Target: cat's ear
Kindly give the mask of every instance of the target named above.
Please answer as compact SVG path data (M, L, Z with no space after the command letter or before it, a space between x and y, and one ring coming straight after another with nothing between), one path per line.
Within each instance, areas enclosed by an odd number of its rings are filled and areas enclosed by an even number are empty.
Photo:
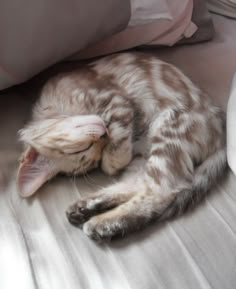
M22 197L28 197L35 193L43 184L57 174L55 166L47 157L43 156L36 151L33 147L29 147L24 154L20 165L18 171L17 182L19 193Z

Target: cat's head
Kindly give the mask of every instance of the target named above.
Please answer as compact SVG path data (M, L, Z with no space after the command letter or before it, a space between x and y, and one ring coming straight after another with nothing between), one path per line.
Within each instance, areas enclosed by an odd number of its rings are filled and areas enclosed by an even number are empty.
M33 194L47 181L59 173L72 174L83 174L92 169L97 167L102 156L102 152L107 140L107 134L106 127L102 119L95 115L89 115L85 116L81 116L63 117L55 119L48 119L31 123L20 131L20 138L24 143L26 148L21 161L18 172L17 181L19 192L22 196L27 197Z

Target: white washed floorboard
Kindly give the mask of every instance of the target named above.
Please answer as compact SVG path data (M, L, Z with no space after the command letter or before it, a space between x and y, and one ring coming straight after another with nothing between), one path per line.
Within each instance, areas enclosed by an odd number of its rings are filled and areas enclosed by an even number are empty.
M88 289L93 288L100 289L131 289L155 288L166 289L180 289L198 288L231 289L235 283L236 259L236 240L235 233L236 213L236 204L232 197L236 187L236 178L231 175L202 205L191 213L176 220L160 225L154 225L141 232L107 244L99 245L87 238L81 230L69 224L65 216L65 209L78 198L92 192L105 183L104 175L95 173L90 176L91 182L78 178L74 181L64 177L58 178L44 186L36 196L29 200L22 199L16 194L14 183L8 188L8 193L0 193L0 214L1 218L0 227L1 236L0 241L0 289L20 288L25 289L37 288L42 289Z
M13 288L24 289L32 289L36 288L34 280L34 272L31 266L31 262L29 254L28 245L21 227L13 212L9 203L6 197L5 192L0 190L0 289L9 289Z
M235 202L229 202L228 192L221 194L220 189L191 214L161 225L154 225L141 232L107 244L99 245L87 238L80 229L72 226L67 222L64 209L81 195L92 192L99 184L104 183L104 178L99 172L91 175L93 185L79 178L75 181L62 177L56 179L43 187L36 197L29 200L23 200L16 195L13 183L9 190L8 195L1 194L1 211L2 218L9 220L1 229L4 238L1 238L3 257L0 263L2 276L7 277L0 279L1 288L12 289L18 283L20 288L61 289L88 289L93 288L100 289L126 289L161 288L166 289L179 288L183 289L196 288L231 289L235 279L234 271L236 267L236 241L234 232L231 228L236 222L236 209ZM16 274L14 279L9 278L10 273L18 268L26 275ZM231 181L231 190L236 187L236 180L230 176L227 182ZM12 266L12 256L16 256L16 267ZM8 250L3 249L7 242ZM27 241L27 247L23 241ZM23 238L20 227L24 234ZM224 189L228 186L223 185Z

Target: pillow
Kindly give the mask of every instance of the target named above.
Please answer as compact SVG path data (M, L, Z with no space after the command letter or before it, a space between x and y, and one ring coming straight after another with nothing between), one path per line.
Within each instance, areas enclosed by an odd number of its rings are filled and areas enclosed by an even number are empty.
M177 43L180 44L193 43L212 39L214 32L213 24L204 0L177 0L173 1L169 0L165 1L157 0L131 0L131 19L127 28L115 35L113 35L95 44L90 46L74 55L70 60L90 58L128 49L139 46L146 47L164 45L171 46Z
M0 48L0 89L25 81L40 71L53 64L97 41L103 38L118 32L125 28L130 18L130 1L108 0L99 0L99 6L96 0L78 0L74 1L62 0L20 0L18 1L12 0L0 1L0 37L1 41Z
M98 6L96 0L78 0L74 1L60 0L30 0L22 0L18 1L11 0L7 1L0 1L0 35L1 39L0 52L0 90L25 81L51 65L64 60L86 59L140 46L173 45L177 43L183 43L196 42L211 39L213 27L203 0L132 0L128 1L110 0L100 0Z
M191 37L196 32L197 28L195 24L191 22L191 18L193 9L193 0L174 0L176 1L168 0L163 1L145 0L140 0L143 12L148 5L153 9L147 9L146 17L149 21L145 23L141 23L141 21L135 21L136 25L132 25L132 18L136 18L136 15L131 15L131 20L127 28L120 32L89 46L75 55L70 59L80 59L96 57L128 49L142 45L166 45L170 46L174 44L184 37ZM131 10L134 14L135 10L134 8L136 4L137 0L131 0ZM155 15L155 17L150 17L150 14ZM151 11L156 11L156 13L151 13Z
M235 131L236 125L236 73L235 73L232 85L232 87L228 103L227 110L227 154L228 162L230 167L236 176L236 129Z

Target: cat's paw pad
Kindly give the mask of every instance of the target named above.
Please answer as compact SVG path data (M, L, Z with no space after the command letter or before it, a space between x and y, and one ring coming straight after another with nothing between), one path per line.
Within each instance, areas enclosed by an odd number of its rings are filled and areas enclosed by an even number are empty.
M69 208L66 212L67 217L70 223L78 226L84 223L91 217L90 210L86 208L86 203L82 201L80 201L73 205L69 207Z
M83 225L83 230L86 235L92 239L98 241L110 241L113 236L118 235L121 233L121 228L119 224L107 222L105 220L104 222L100 221L97 217L94 217L94 218L90 220Z

